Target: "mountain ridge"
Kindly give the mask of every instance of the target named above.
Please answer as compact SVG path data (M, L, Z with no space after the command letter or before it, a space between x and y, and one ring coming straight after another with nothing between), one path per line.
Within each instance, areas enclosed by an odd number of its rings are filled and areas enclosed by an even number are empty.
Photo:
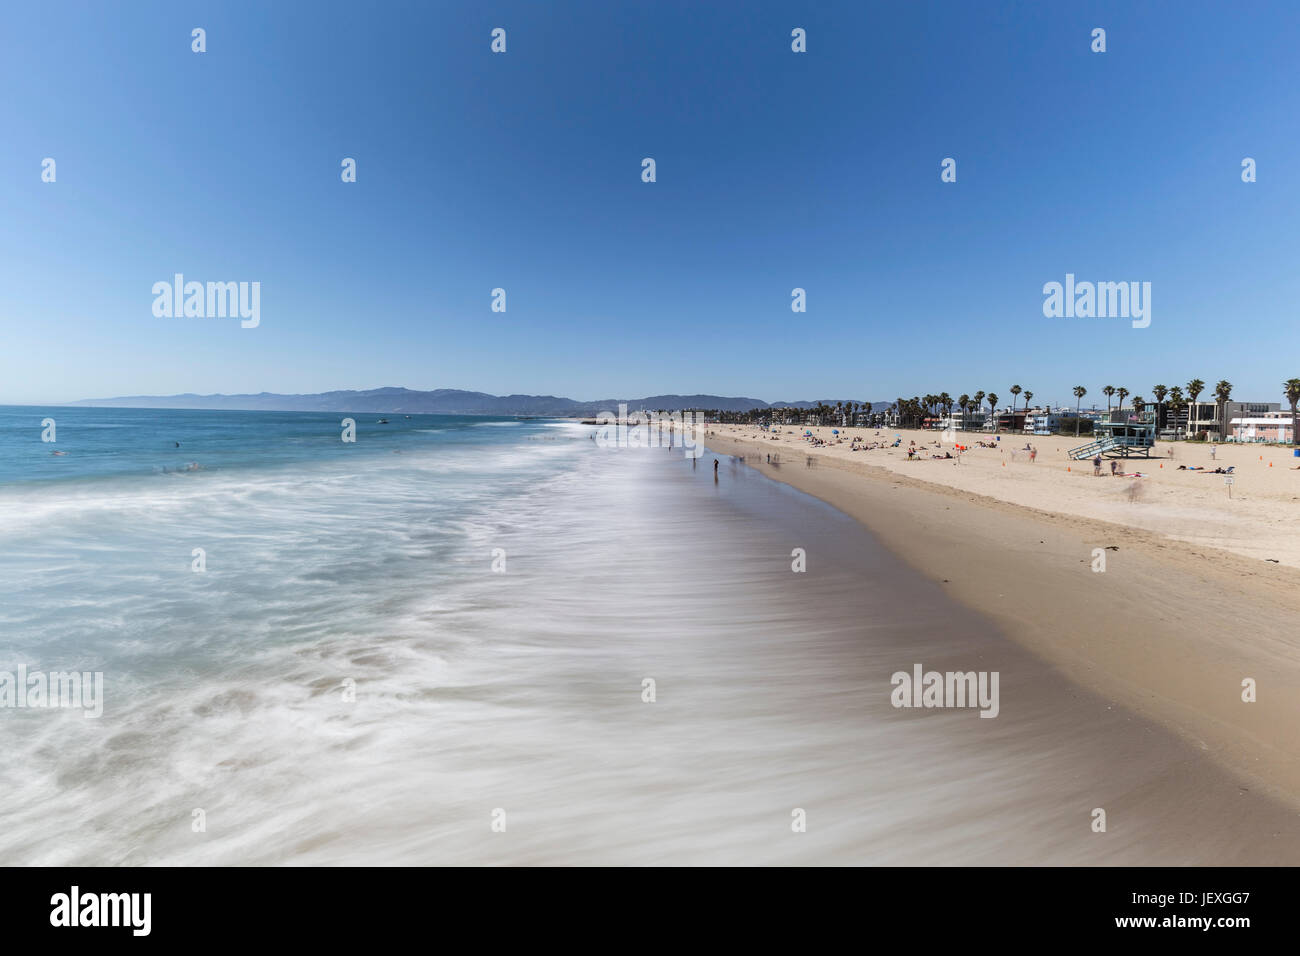
M615 412L622 403L632 410L643 409L672 411L692 409L738 412L769 408L813 408L820 402L831 405L847 399L771 403L748 397L728 397L704 394L686 395L667 394L628 399L612 399L584 402L558 396L515 394L499 396L483 392L454 389L414 390L402 387L388 386L364 390L336 390L318 393L285 394L272 392L201 395L191 392L168 396L125 396L69 402L70 406L230 410L377 412L416 414L490 415L550 417L588 417L604 411ZM888 402L871 403L873 411L888 406Z

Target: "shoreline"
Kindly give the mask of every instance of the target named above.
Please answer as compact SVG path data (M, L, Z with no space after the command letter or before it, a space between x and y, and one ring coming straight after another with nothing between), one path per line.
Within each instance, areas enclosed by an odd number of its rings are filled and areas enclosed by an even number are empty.
M1140 529L1075 515L1030 508L899 473L884 467L797 446L798 458L776 466L765 462L768 451L789 451L789 445L711 431L704 443L711 451L743 458L758 472L815 497L862 523L894 555L938 584L962 605L994 622L1003 632L1073 682L1171 730L1223 766L1294 807L1300 807L1300 640L1293 635L1300 611L1292 570L1220 550L1207 560L1207 548ZM1242 701L1242 679L1257 681L1257 702ZM1092 572L1095 548L1106 549L1107 571Z

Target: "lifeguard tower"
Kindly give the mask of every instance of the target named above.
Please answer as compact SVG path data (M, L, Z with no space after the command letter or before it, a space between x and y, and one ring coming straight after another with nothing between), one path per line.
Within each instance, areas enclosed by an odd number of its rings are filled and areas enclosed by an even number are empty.
M1140 453L1144 457L1149 457L1151 448L1155 445L1156 412L1126 413L1115 409L1110 419L1094 423L1094 442L1071 449L1068 454L1071 459L1085 459L1094 457L1099 454L1105 457L1129 457Z

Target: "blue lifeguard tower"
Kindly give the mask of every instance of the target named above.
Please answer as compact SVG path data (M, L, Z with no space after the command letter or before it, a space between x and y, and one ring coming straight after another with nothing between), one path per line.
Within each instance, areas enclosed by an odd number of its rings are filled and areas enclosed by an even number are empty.
M1071 449L1068 454L1073 460L1092 458L1099 454L1105 457L1127 457L1138 454L1148 458L1155 443L1156 427L1156 412L1126 413L1115 409L1109 419L1094 423L1094 442Z

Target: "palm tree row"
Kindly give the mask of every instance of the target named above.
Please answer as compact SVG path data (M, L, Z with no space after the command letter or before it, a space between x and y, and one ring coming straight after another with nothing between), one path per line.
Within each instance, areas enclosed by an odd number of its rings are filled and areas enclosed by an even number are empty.
M947 418L951 422L954 410L961 412L963 429L969 413L979 411L986 402L989 407L989 415L994 417L996 426L996 413L999 396L995 393L986 393L981 390L972 394L963 393L955 399L947 392L910 398L898 397L889 408L891 420L900 427L922 427L927 419ZM1033 391L1024 390L1018 385L1013 385L1010 390L1013 396L1012 413L1016 408L1015 396L1024 395L1027 409L1033 396Z
M950 420L954 406L961 412L964 427L967 412L979 410L987 400L990 415L994 417L994 431L999 427L996 414L998 394L979 391L972 395L963 394L954 402L948 394L918 396L911 399L898 398L890 409L896 424L921 425L924 418L946 414ZM1156 420L1162 421L1166 409L1177 416L1196 403L1207 386L1201 379L1193 379L1186 385L1187 399L1179 386L1154 385L1151 390L1155 398ZM1215 417L1221 435L1226 434L1226 408L1234 385L1221 379L1215 386ZM1111 398L1119 398L1115 409L1123 409L1131 392L1127 387L1107 385L1100 390L1107 398L1107 418L1112 413ZM1293 396L1296 391L1292 384L1300 379L1292 379L1284 383L1284 394L1292 405L1293 417L1293 438L1300 444L1300 435L1296 434L1296 419L1300 416ZM1011 412L1014 417L1019 395L1024 394L1026 412L1033 397L1033 391L1024 390L1018 383L1008 389L1013 397ZM1076 436L1079 432L1082 399L1087 393L1086 386L1078 385L1072 391L1076 398ZM1138 415L1143 414L1150 405L1142 395L1134 395L1131 406Z
M721 412L717 410L698 410L720 421L745 422L776 420L803 425L811 422L880 427L891 424L901 427L923 427L927 419L952 418L954 410L960 411L964 430L968 414L980 411L986 403L997 431L998 394L981 390L971 394L963 393L955 399L947 392L907 398L899 397L886 409L875 410L870 403L838 401L832 405L822 401L811 407L758 408L744 412ZM1195 406L1207 387L1203 380L1195 377L1183 386L1157 384L1152 387L1158 422L1164 419L1166 411L1176 421L1188 409ZM1291 378L1282 383L1283 394L1291 409L1293 443L1300 446L1300 378ZM1221 437L1226 437L1226 413L1234 385L1221 379L1214 387L1215 420ZM1107 397L1107 418L1112 413L1112 398L1118 397L1117 409L1124 409L1130 390L1107 384L1100 390ZM1023 394L1027 412L1034 393L1014 383L1009 390L1013 398L1011 409L1014 417L1019 396ZM1082 400L1089 390L1078 384L1072 391L1076 398L1075 435L1079 434ZM1131 407L1140 415L1149 405L1142 395L1134 395ZM1191 417L1189 412L1188 425L1190 431Z

